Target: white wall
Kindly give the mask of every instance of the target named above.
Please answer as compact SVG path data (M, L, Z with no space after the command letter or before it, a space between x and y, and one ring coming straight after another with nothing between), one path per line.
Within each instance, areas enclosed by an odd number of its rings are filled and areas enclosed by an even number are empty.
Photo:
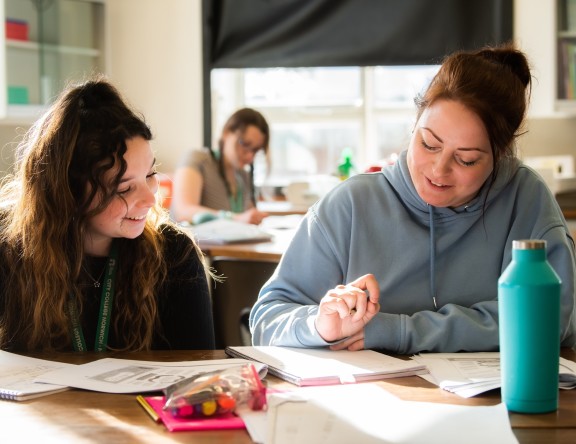
M183 150L189 147L201 147L203 140L201 10L201 0L108 0L107 5L109 72L111 78L132 105L143 113L154 134L153 144L161 172L172 172Z
M556 70L555 66L556 50L555 40L556 0L514 0L514 37L519 46L527 55L531 64L534 83L533 85L531 105L529 111L531 117L549 117L555 113L554 108Z

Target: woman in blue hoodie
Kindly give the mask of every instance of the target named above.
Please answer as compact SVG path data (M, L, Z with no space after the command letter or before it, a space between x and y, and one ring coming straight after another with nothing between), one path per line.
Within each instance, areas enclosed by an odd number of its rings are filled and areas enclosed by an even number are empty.
M333 349L375 349L404 354L421 352L494 351L499 347L497 280L510 261L513 239L546 239L548 259L562 280L561 323L561 345L574 346L576 339L575 300L575 246L557 202L540 176L516 159L515 140L521 134L531 88L531 74L525 55L510 44L468 52L457 52L447 57L425 93L417 98L417 121L408 147L395 164L377 173L356 175L341 184L310 209L273 276L262 289L249 317L254 344L305 347L329 346Z

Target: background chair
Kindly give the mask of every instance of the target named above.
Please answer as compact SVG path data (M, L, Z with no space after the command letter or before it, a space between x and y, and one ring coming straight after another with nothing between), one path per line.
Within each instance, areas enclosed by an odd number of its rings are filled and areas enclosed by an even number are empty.
M228 346L251 345L251 341L247 323L250 309L256 300L259 292L262 287L272 274L277 266L277 262L272 262L221 257L216 257L211 260L211 265L218 275L224 276L224 282L213 282L211 290L212 292L213 310L217 349L222 349Z

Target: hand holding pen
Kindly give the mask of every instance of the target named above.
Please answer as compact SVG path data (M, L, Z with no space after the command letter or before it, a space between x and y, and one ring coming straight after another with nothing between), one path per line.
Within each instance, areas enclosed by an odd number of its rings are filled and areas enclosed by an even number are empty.
M380 308L378 301L379 297L379 288L376 278L371 274L367 274L346 285L339 285L327 292L320 302L317 316L315 320L316 329L324 340L331 342L346 338L354 339L353 343L361 342L350 349L363 348L363 328L378 312ZM338 348L348 348L351 344L346 341L349 345Z

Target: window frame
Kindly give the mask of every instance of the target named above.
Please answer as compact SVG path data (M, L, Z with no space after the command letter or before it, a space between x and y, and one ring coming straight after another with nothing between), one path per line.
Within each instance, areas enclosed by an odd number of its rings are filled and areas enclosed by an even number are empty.
M213 136L212 147L217 146L219 136L226 118L236 109L247 106L255 108L265 116L271 127L276 124L305 123L317 123L326 121L326 116L330 116L329 120L353 122L358 122L360 129L360 134L357 146L354 152L354 158L359 170L363 171L372 165L384 162L387 157L399 153L400 149L382 156L378 144L377 124L379 119L391 117L409 122L413 126L416 113L416 109L413 101L378 104L375 98L376 67L375 66L357 67L360 71L359 85L361 100L356 104L350 105L308 106L304 105L300 107L290 106L256 106L246 103L245 90L245 74L243 69L226 69L232 79L232 98L227 97L228 105L220 110L217 102L218 94L218 82L211 81L212 89L212 113L211 132ZM274 148L274 137L271 135L271 147ZM331 174L332 172L321 171L317 174ZM424 64L422 68L435 68ZM406 66L411 69L415 66Z

